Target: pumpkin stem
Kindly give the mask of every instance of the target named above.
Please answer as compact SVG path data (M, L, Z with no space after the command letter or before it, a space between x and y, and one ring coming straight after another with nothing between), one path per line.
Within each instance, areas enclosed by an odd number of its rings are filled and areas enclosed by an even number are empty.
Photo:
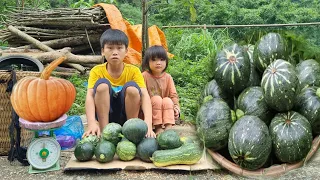
M317 96L320 97L320 88L317 88L316 93Z
M41 74L40 78L46 80L48 80L50 76L52 71L60 64L66 59L66 56L63 56L53 61L45 68Z
M291 124L291 120L290 119L286 119L285 122L287 124Z
M236 120L237 120L244 116L246 114L240 109L236 109L235 116L236 114Z

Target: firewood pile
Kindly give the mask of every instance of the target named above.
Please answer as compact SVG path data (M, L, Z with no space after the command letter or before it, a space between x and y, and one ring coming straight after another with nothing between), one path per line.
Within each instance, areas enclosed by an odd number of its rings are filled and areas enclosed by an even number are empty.
M0 41L7 42L10 48L6 50L1 51L2 56L13 54L21 54L34 57L44 63L48 63L60 56L65 55L67 56L66 63L68 67L71 67L83 73L86 69L83 67L90 67L103 62L100 52L99 38L104 31L110 27L105 13L103 9L99 7L92 8L80 9L64 8L60 8L44 10L22 9L12 9L2 16L3 20L2 24L6 24L6 28L0 30ZM40 51L34 50L36 49L40 49Z

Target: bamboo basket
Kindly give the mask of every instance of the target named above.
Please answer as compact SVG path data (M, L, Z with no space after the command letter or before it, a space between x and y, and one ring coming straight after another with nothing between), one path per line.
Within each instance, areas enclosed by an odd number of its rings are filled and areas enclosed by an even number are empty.
M10 93L6 92L9 80L11 79L11 72L5 71L1 71L0 69L0 155L8 155L8 153L10 149L10 144L9 127L11 123L12 119L12 108L10 100ZM28 145L31 141L33 137L33 133L30 131L23 128L21 128L21 146L28 146ZM23 78L29 76L33 76L40 77L40 72L24 71L16 71L16 75L17 81L18 81Z
M320 136L316 136L313 141L311 148L305 159L299 162L292 164L285 164L287 163L277 165L273 165L267 168L262 168L257 170L249 171L251 170L246 170L242 168L233 162L230 161L224 157L220 154L209 149L207 149L209 154L210 154L215 161L224 168L238 175L248 177L259 177L264 178L262 177L274 178L278 177L286 173L287 172L301 167L310 160L310 159L317 151L319 147L320 143Z

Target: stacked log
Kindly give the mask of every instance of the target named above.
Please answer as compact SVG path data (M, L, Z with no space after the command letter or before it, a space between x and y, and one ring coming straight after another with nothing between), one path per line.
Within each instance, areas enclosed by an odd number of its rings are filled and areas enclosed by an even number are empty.
M0 41L4 42L8 42L10 49L2 52L2 55L9 54L13 51L17 53L17 49L21 49L25 55L29 55L24 52L34 51L31 49L41 49L44 53L37 53L37 55L43 63L50 63L51 57L55 57L62 54L67 54L67 56L71 58L65 62L74 63L88 67L94 66L93 62L97 64L102 62L101 61L99 39L101 35L106 29L110 28L106 15L103 9L99 7L93 8L78 9L74 8L61 8L42 10L37 9L37 10L25 8L23 9L10 9L3 15L6 28L0 30ZM79 67L70 66L82 72ZM68 46L68 51L64 50ZM86 58L90 58L87 63ZM30 54L30 56L35 56L34 54ZM45 56L49 54L49 58Z
M5 16L4 14L5 20L4 24L13 26L23 32L31 36L40 41L52 42L53 41L57 42L54 48L62 48L68 46L74 48L85 43L87 44L87 50L91 49L88 40L89 38L92 46L99 45L99 37L106 29L110 28L106 15L103 9L99 7L94 8L79 9L65 8L60 8L44 10L22 9L11 9ZM1 30L0 31L0 41L7 41L11 47L17 47L30 44L29 42L21 40L20 38L15 36L6 28ZM78 42L79 38L81 42Z

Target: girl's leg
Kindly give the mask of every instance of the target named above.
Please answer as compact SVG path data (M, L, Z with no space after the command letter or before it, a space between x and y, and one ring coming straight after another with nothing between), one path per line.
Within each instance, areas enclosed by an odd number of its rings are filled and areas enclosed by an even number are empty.
M158 134L162 131L163 131L162 126L163 125L162 118L162 98L159 96L154 96L151 98L152 110L152 122L155 127L155 133Z
M169 129L170 128L175 124L174 115L174 105L171 99L167 97L163 98L162 104L163 114L163 124L165 125L165 129Z

